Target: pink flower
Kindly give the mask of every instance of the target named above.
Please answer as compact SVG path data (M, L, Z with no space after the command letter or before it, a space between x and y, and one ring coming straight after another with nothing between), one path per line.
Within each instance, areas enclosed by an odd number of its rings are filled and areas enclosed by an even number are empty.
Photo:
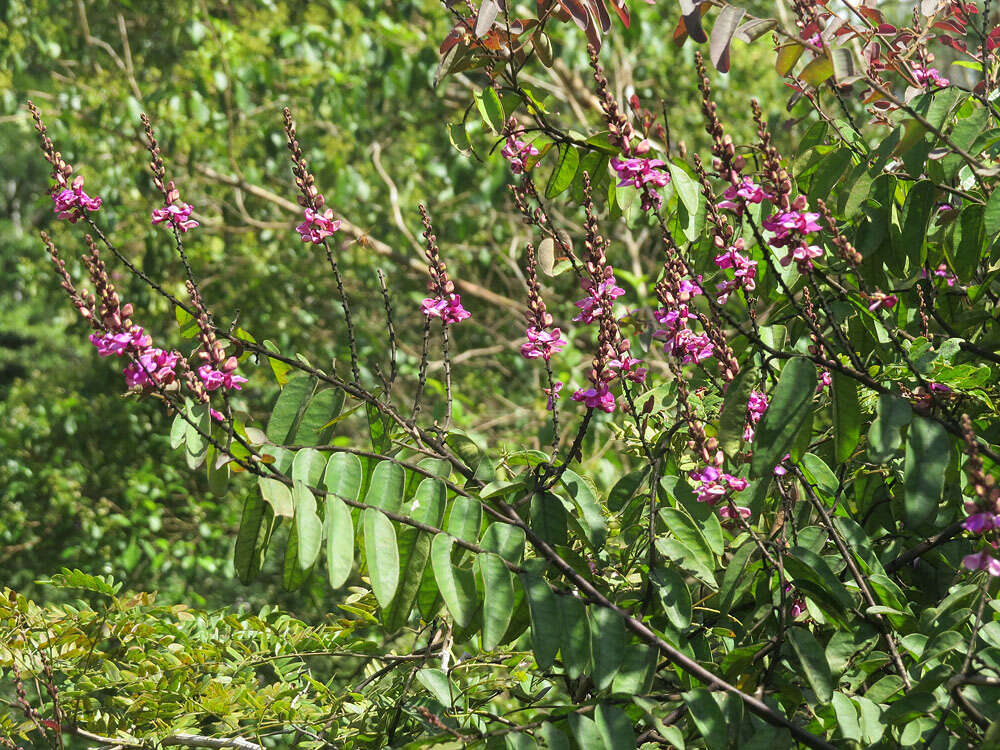
M314 244L320 244L326 238L331 236L340 229L341 221L334 219L332 209L327 209L322 215L310 208L306 208L304 212L304 221L300 224L296 228L303 242L310 242Z
M547 394L547 402L546 409L549 411L553 411L555 407L555 403L560 397L560 392L564 384L562 381L555 381L551 388L542 388L543 393Z
M552 355L561 351L568 342L561 337L561 332L559 328L553 328L551 332L534 327L529 327L526 331L528 341L523 344L520 351L523 357L530 359L541 358L548 361Z
M153 210L151 217L151 222L155 225L165 221L170 223L179 231L183 233L192 228L199 226L198 222L189 218L194 208L190 204L184 203L180 207L172 204Z
M633 358L626 353L619 356L619 358L610 360L608 366L610 369L618 371L618 375L624 374L627 379L637 383L644 382L648 372L647 368L635 367L642 362L642 360Z
M576 391L572 396L573 401L583 402L589 408L597 408L605 412L610 413L614 411L616 405L614 396L610 391L606 385L602 385L599 389L591 388L585 390L581 389Z
M726 497L732 492L739 492L746 489L748 485L748 480L720 471L710 464L701 469L690 472L689 477L699 485L695 489L698 501L714 506ZM730 510L726 508L726 512L720 511L720 515L727 518L735 518Z
M816 393L819 393L832 385L832 377L829 371L824 370L820 374L819 381L816 389Z
M581 311L578 315L573 318L574 322L592 323L603 314L606 309L612 305L614 301L626 292L618 285L613 275L595 284L588 280L584 280L580 283L588 293L587 297L574 303Z
M803 599L799 598L794 598L790 611L791 618L798 618L805 610L805 603Z
M109 332L102 335L92 334L88 338L97 349L100 356L104 357L113 355L122 356L128 351L139 352L149 347L152 342L151 338L145 334L142 327L133 327L128 331L116 332Z
M957 277L950 273L947 264L942 263L934 270L934 275L940 278L944 278L949 287L953 287L957 281ZM924 274L926 274L925 270Z
M1000 516L994 514L989 512L979 512L969 516L963 521L962 526L964 529L974 534L982 534L990 530L1000 528Z
M655 188L666 186L670 181L670 173L659 168L667 165L661 159L639 158L628 158L620 160L612 157L610 163L620 179L618 187L630 185L641 191L645 185L650 185L649 196L645 195L645 190L642 200L642 210L647 211L660 207L662 200Z
M540 152L534 145L521 141L512 134L508 136L505 146L501 152L504 158L508 160L512 173L516 175L524 172L527 159L532 156L537 156Z
M207 390L211 392L220 388L227 390L241 390L241 384L249 381L233 371L222 371L214 369L211 365L206 364L199 368L197 372Z
M914 79L920 84L926 86L931 85L941 87L948 86L950 82L949 79L943 77L936 68L920 68L918 67L913 70Z
M738 197L747 203L758 204L771 197L761 186L757 184L750 178L744 177L738 186L731 186L723 193L724 201L719 202L719 207L739 212L743 210L743 203L735 201Z
M219 422L223 422L225 418L222 413L214 409L210 408L209 411L211 418Z
M58 217L75 223L84 216L84 211L92 212L101 208L102 204L101 198L88 196L83 189L84 180L82 176L77 176L69 188L65 188L53 195L54 209Z
M869 311L874 312L879 309L891 309L897 304L898 300L897 296L893 294L886 294L879 292L873 292L870 297L870 303L868 306Z
M176 352L169 352L153 347L149 347L139 354L137 362L132 362L123 369L127 385L131 388L138 387L144 388L167 385L174 381L176 377L175 368L181 356Z
M727 505L719 509L719 514L722 518L731 519L735 519L737 516L741 518L746 519L750 517L751 513L750 509L744 506L735 506L735 514L734 512L734 508Z
M790 459L790 454L786 453L782 460L783 461L774 467L773 474L777 476L783 476L787 474L789 470L782 464Z
M803 235L818 231L822 228L816 221L819 217L818 213L795 210L777 213L763 220L761 225L769 231L775 233L775 237L768 243L775 247L782 247L790 243L795 235ZM804 199L800 203L804 205Z
M1000 561L993 557L984 550L977 553L971 554L963 557L962 565L972 571L983 570L987 571L992 576L1000 576Z
M462 305L460 295L452 293L447 299L442 297L426 298L422 302L421 307L423 314L429 318L435 317L440 318L445 325L457 323L472 316Z
M821 247L814 245L808 245L804 242L800 242L799 244L789 249L788 253L780 261L782 266L787 266L794 260L796 262L800 272L807 273L812 267L812 259L820 257L825 253Z

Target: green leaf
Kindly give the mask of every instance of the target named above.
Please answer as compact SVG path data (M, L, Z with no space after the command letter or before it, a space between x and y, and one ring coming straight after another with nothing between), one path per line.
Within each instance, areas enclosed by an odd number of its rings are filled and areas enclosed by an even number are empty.
M986 203L984 214L984 228L987 239L992 239L1000 230L1000 190L994 190L990 195Z
M895 453L898 448L902 443L902 428L909 424L912 417L912 411L909 403L894 394L884 393L879 395L877 415L868 432L868 455L872 462L880 464L887 462Z
M690 216L696 216L700 208L703 197L701 193L699 184L692 178L684 168L673 162L668 162L667 166L671 176L671 181L677 194Z
M487 87L481 94L476 96L476 103L482 117L487 126L496 134L500 134L504 128L505 122L503 107L497 92L491 87Z
M838 464L844 463L850 458L860 439L862 418L856 381L835 371L832 375L832 399L834 426L835 458Z
M810 590L827 599L841 610L850 610L854 605L854 600L841 581L834 573L825 559L809 549L797 546L791 548L786 555L785 560L786 569L798 585L804 588L810 583L814 585Z
M560 499L550 492L534 494L530 503L529 512L530 526L534 532L550 545L565 545L567 541L567 513Z
M559 144L559 160L550 177L545 190L545 197L550 199L554 198L570 187L578 169L580 159L579 152L571 145L567 143Z
M801 460L803 470L806 477L812 484L816 485L821 493L832 499L836 494L840 484L836 476L823 460L811 453L806 453Z
M599 502L590 486L577 474L571 470L565 470L560 480L580 513L587 533L587 540L592 548L596 551L602 548L607 537L607 525Z
M535 736L540 735L546 745L543 746L551 750L571 750L571 746L568 737L551 722L545 721L541 726Z
M483 581L483 617L482 646L484 650L489 651L497 647L506 633L513 615L515 594L513 577L500 556L492 553L482 553L477 557Z
M680 631L684 631L691 625L692 609L692 601L690 592L682 576L673 567L659 567L652 572L650 580L656 591L661 605L668 619Z
M751 394L756 384L756 372L751 368L742 369L727 389L719 420L718 437L720 446L727 456L734 457L742 446L744 429L747 419L747 405Z
M476 498L458 496L453 501L449 515L446 529L450 535L471 543L478 542L482 519L482 506Z
M981 255L989 253L989 247L984 238L984 210L982 206L972 204L962 210L955 230L953 247L947 242L944 247L952 266L959 278L964 279L969 279L973 277L977 269Z
M456 692L449 677L443 670L436 668L422 668L417 673L417 679L435 698L440 704L451 709L454 705L453 697Z
M834 187L841 179L851 164L852 158L852 151L846 147L840 147L824 156L818 165L811 181L808 194L810 201L814 201L818 198L826 199L832 192Z
M796 63L804 52L806 48L798 44L793 43L784 46L779 49L775 65L777 72L782 76L788 75L794 67Z
M204 453L208 444L206 436L211 434L212 424L208 404L195 404L188 400L186 411L188 418L186 422L186 439L187 453L189 457L199 457L190 468L196 468L200 463L200 458Z
M551 668L564 635L562 631L562 619L558 602L548 583L540 575L527 571L519 575L528 600L531 622L532 644L535 660L539 668L545 670Z
M625 656L627 638L623 619L615 612L608 608L594 606L590 614L591 658L593 666L592 678L599 691L610 686L622 664Z
M294 438L295 444L310 446L324 445L328 442L333 429L331 424L340 414L345 401L345 392L336 388L329 388L316 393L309 402L303 414Z
M323 523L317 512L316 499L309 487L297 480L293 486L292 494L295 507L295 520L298 543L298 560L300 568L305 571L311 569L318 557L322 543Z
M495 522L489 526L484 534L480 543L483 548L498 555L511 563L520 564L523 558L526 538L525 532L521 528L502 522Z
M560 651L567 676L571 679L575 679L588 670L591 662L591 652L590 645L591 637L586 605L582 600L570 595L556 597L562 622Z
M826 55L822 55L809 62L797 76L812 87L817 88L828 79L833 76L834 72L833 62Z
M328 575L331 588L337 590L345 584L353 568L354 560L354 527L350 508L336 495L327 495L324 522L326 526Z
M714 571L716 566L715 557L702 531L688 514L680 510L672 508L664 508L659 511L659 515L675 538L679 541L697 557L699 564L710 571Z
M363 468L360 458L356 455L344 452L338 452L331 455L327 463L323 479L323 483L329 492L344 500L357 501L360 494L363 478Z
M185 442L188 425L184 418L184 416L178 413L175 417L171 427L170 436L170 447L175 450L181 447Z
M824 651L812 633L801 627L793 627L788 629L787 634L789 640L803 670L805 677L821 704L826 704L830 702L833 692L833 681Z
M904 505L907 521L910 525L917 526L933 517L943 492L945 477L950 457L950 442L947 431L939 423L917 415L910 424L907 437L904 471Z
M707 688L699 687L683 694L684 701L698 730L704 739L708 750L725 750L728 746L728 734L726 721L718 704Z
M638 492L649 471L648 467L643 467L627 474L618 480L608 495L607 504L610 511L619 512Z
M321 481L327 461L320 452L312 448L306 448L295 452L291 469L291 476L294 482L310 486L317 486Z
M832 696L832 704L837 720L837 728L843 738L860 742L862 737L857 708L850 698L840 692L834 692Z
M405 477L404 469L399 465L390 461L383 461L375 466L365 498L365 504L391 512L398 512L404 495Z
M755 430L751 476L760 477L770 474L788 451L804 422L811 415L810 408L818 380L815 365L805 358L797 357L788 361L783 368L768 408Z
M400 579L398 589L391 605L383 610L383 621L390 632L394 632L405 624L418 596L420 586L429 557L433 535L429 532L420 530L410 526L403 526L397 534L399 551ZM438 528L444 515L447 498L447 489L444 483L438 479L424 478L418 486L405 515L418 522Z
M595 711L595 719L605 750L633 750L637 747L636 740L631 721L625 713L617 706L606 704L600 704Z
M892 255L905 258L908 263L889 268L899 275L913 272L921 266L926 256L923 250L929 220L935 205L936 186L929 179L915 183L906 196L901 218L899 239L901 253Z
M662 554L673 560L714 589L718 587L712 568L706 566L703 562L703 552L695 553L683 543L674 538L658 537L655 542L656 548Z
M293 444L296 431L314 388L314 383L311 378L304 376L291 377L281 391L273 409L267 426L266 433L268 440L277 445Z
M431 561L436 583L444 601L456 624L463 628L469 625L478 608L478 604L474 577L471 569L454 565L452 561L453 538L446 533L439 533L434 537L431 548Z
M299 566L297 524L291 524L286 544L282 574L282 584L284 589L289 592L298 590L310 576L311 569L305 570Z
M267 477L259 477L258 484L262 499L271 506L275 515L281 517L292 518L294 514L294 507L290 487L275 479Z
M363 520L366 560L370 582L377 601L383 609L388 608L394 598L399 582L399 554L395 530L391 521L382 513L374 508L369 508L364 511Z
M259 572L263 561L263 552L267 543L261 544L261 529L269 530L273 525L274 514L270 507L265 505L258 493L252 491L247 493L244 503L240 525L234 550L234 567L239 580L245 585L251 583Z

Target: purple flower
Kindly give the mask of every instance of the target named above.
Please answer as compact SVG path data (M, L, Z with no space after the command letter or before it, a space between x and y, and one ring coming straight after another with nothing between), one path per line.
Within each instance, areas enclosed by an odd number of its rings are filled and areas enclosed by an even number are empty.
M718 470L715 466L708 465L698 470L692 471L688 476L699 485L695 489L698 501L714 506L726 497L732 492L738 492L744 490L748 485L747 480ZM733 518L732 511L727 509L727 512L720 511L720 515L727 518Z
M172 204L153 210L151 217L151 222L155 225L166 221L170 223L179 231L183 233L192 228L199 226L198 222L189 218L194 208L190 204L184 203L180 207Z
M782 266L787 266L794 260L797 264L798 268L801 273L807 273L812 267L812 259L820 257L825 253L821 247L814 245L808 245L804 242L800 242L799 244L789 249L788 253L780 261Z
M220 412L214 409L210 408L209 411L211 418L219 422L224 422L224 415Z
M553 411L555 407L555 403L560 397L560 392L564 384L562 381L555 381L550 388L542 388L543 393L547 395L547 400L546 409L549 411Z
M310 242L314 244L320 244L326 238L331 236L340 229L341 221L334 219L332 209L327 209L322 215L310 208L306 208L304 212L304 221L300 224L296 228L303 242Z
M879 292L873 292L870 297L870 303L868 306L869 311L874 312L879 309L891 309L897 304L898 300L897 296L893 294L886 294Z
M983 570L987 571L992 576L1000 576L1000 560L993 557L984 550L977 553L971 554L963 557L962 565L972 571Z
M127 385L131 388L137 387L144 388L156 385L167 385L173 382L176 377L175 368L181 356L176 352L169 352L153 347L149 347L138 355L138 362L132 362L123 369Z
M659 159L641 158L628 158L620 160L612 157L610 163L620 179L618 187L630 185L641 191L646 184L650 186L649 195L643 195L642 204L642 210L647 211L660 207L662 199L655 188L666 186L670 181L670 173L659 168L666 166L665 162Z
M751 178L743 177L741 183L737 186L730 186L723 194L724 200L719 203L720 208L728 209L740 213L743 208L743 203L735 201L738 197L747 203L757 204L772 197L762 187L754 182Z
M625 294L625 290L618 286L613 275L595 284L587 280L580 282L589 295L573 304L581 310L573 319L574 322L592 323L602 315L607 308L611 306L615 299Z
M524 172L527 159L531 156L537 156L540 152L534 145L521 141L512 134L508 136L505 146L501 152L502 156L508 160L512 173L516 175Z
M950 82L949 79L943 77L936 68L920 68L918 67L913 69L913 76L916 82L925 86L931 85L941 87L948 86Z
M790 243L794 235L803 235L818 231L822 228L816 221L819 217L818 213L794 210L777 213L763 220L761 225L769 231L773 232L775 236L769 244L775 247L782 247Z
M647 368L636 367L642 360L633 358L626 353L619 356L619 358L610 360L607 366L613 370L617 370L619 375L624 374L627 379L637 383L641 383L645 381L648 372Z
M445 325L457 323L472 316L462 305L460 295L452 293L447 299L443 297L426 298L422 301L421 308L424 315L429 318L435 317L440 318Z
M1000 516L989 512L978 512L968 517L963 521L962 526L965 530L978 535L994 529L1000 528Z
M206 364L198 369L198 374L204 384L207 391L213 391L222 388L225 390L241 390L241 384L248 380L232 371L221 371L214 368L210 365Z
M102 335L92 334L88 338L97 349L100 356L104 357L113 355L122 356L128 351L139 352L149 347L152 342L151 338L144 333L143 327L134 327L129 330L116 333L111 331Z
M591 388L585 390L581 389L576 391L572 396L573 401L583 402L589 408L597 408L607 413L614 412L616 404L614 396L610 391L606 385L602 385L599 389Z
M832 385L832 377L829 371L824 370L820 374L819 381L816 389L816 393L819 393Z
M553 328L551 332L534 327L529 327L526 331L528 341L521 346L521 355L527 359L541 358L548 361L553 353L559 353L568 342L561 337L561 332L559 328Z
M744 519L744 520L749 518L751 514L750 509L744 506L735 506L735 513L734 508L727 505L719 509L719 513L720 517L728 519L735 519L737 516Z
M55 204L54 209L58 217L74 223L84 217L84 211L95 211L101 208L102 204L101 198L88 196L83 189L84 180L82 176L77 176L69 188L64 188L52 196Z

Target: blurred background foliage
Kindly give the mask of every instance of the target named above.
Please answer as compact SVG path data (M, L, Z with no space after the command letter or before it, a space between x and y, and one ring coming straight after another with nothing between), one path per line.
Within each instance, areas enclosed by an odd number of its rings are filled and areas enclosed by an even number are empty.
M540 374L509 354L521 344L523 285L518 268L528 236L508 197L506 166L478 126L469 127L474 153L458 153L444 124L461 122L470 105L474 71L433 87L440 43L453 21L438 2L147 0L9 0L0 3L0 423L0 566L5 584L33 596L33 581L68 565L160 592L162 601L204 606L271 602L300 611L318 600L280 595L277 575L265 575L249 590L236 583L229 562L242 499L210 497L201 472L190 472L168 444L169 419L158 402L123 398L123 382L112 364L95 356L86 340L87 328L66 304L36 236L49 230L69 260L81 253L80 232L56 224L46 192L49 176L23 103L29 96L42 108L55 143L104 203L100 218L123 251L174 294L183 295L182 270L167 234L148 223L156 202L137 116L145 110L154 121L171 177L203 226L189 236L188 250L214 314L319 363L345 357L335 290L324 261L295 235L296 210L279 109L290 105L299 122L299 136L327 202L356 229L338 234L348 288L361 328L362 361L370 364L381 351L386 327L374 269L383 268L394 294L403 373L412 373L419 355L420 325L414 313L426 281L410 262L419 258L417 201L427 201L451 272L510 301L463 295L474 319L456 334L457 424L474 433L501 429L531 447L542 424L535 380ZM647 109L667 112L673 142L705 150L690 44L680 49L671 42L677 4L636 2L629 31L616 25L601 54L620 98L636 93ZM737 142L749 138L748 96L760 97L777 132L787 144L796 140L769 46L764 39L750 48L738 42L732 73L714 80L721 113ZM570 72L584 70L585 38L570 24L555 33L557 65L548 78L526 81L545 95L556 118L572 96L586 96L591 83ZM119 275L122 297L135 303L137 320L158 339L180 345L171 309L126 275ZM626 239L632 258L612 255L640 283L660 265L650 237L640 234ZM267 366L251 367L245 402L267 407L276 388ZM575 291L566 277L551 282L567 309ZM606 455L609 469L621 459Z

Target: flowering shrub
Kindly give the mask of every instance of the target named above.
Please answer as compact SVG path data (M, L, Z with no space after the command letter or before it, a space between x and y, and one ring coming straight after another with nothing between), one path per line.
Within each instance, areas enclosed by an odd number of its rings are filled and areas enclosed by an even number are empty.
M57 216L85 227L92 292L79 290L54 240L42 237L70 301L91 326L99 355L124 357L127 388L160 399L176 414L171 440L217 491L244 498L233 566L246 584L259 576L284 524L281 579L294 592L324 563L341 610L405 638L382 642L389 664L412 663L413 672L387 689L396 715L383 733L331 695L331 723L310 715L303 733L316 748L338 738L328 723L358 729L357 745L456 741L473 746L633 748L639 746L965 746L995 742L1000 728L1000 552L997 306L1000 301L1000 200L992 32L967 3L922 3L897 27L877 9L794 3L794 28L723 4L685 3L674 39L707 42L716 69L729 70L731 41L775 32L777 66L810 124L796 154L781 154L758 102L749 101L756 141L736 145L719 115L701 53L694 56L710 154L686 153L634 96L626 106L613 96L598 47L611 26L605 4L543 3L537 19L515 20L500 3L486 0L445 39L440 76L483 68L488 71L474 97L486 138L510 173L511 200L533 237L524 250L525 338L514 345L545 376L533 394L512 382L506 396L545 404L544 441L484 445L453 425L457 326L477 316L462 305L426 206L419 206L429 297L400 303L378 274L385 308L385 362L363 363L334 237L341 226L304 159L291 111L284 110L284 128L303 217L296 230L328 266L350 359L323 368L215 319L183 247L192 211L169 181L150 121L143 119L153 178L164 202L152 221L169 223L185 274L183 299L136 267L102 230L99 208L50 141L38 110L29 104L52 174ZM552 65L544 24L571 19L587 34L592 90L587 122L557 122L518 77L525 65ZM187 351L158 349L118 297L103 265L111 257L175 307ZM92 730L62 718L52 670L68 669L48 656L17 667L48 676L50 720L19 693L28 729L43 734ZM238 367L262 381L269 368L281 389L272 409L230 398L246 382ZM943 44L982 76L966 91L929 66ZM414 320L423 331L415 378L400 375L398 351ZM104 736L133 732L126 709L110 716L90 703ZM655 274L618 247L632 230L641 230ZM590 471L601 450L621 455L618 477ZM432 351L440 351L443 389L427 388ZM242 714L218 729L245 734L262 731Z

